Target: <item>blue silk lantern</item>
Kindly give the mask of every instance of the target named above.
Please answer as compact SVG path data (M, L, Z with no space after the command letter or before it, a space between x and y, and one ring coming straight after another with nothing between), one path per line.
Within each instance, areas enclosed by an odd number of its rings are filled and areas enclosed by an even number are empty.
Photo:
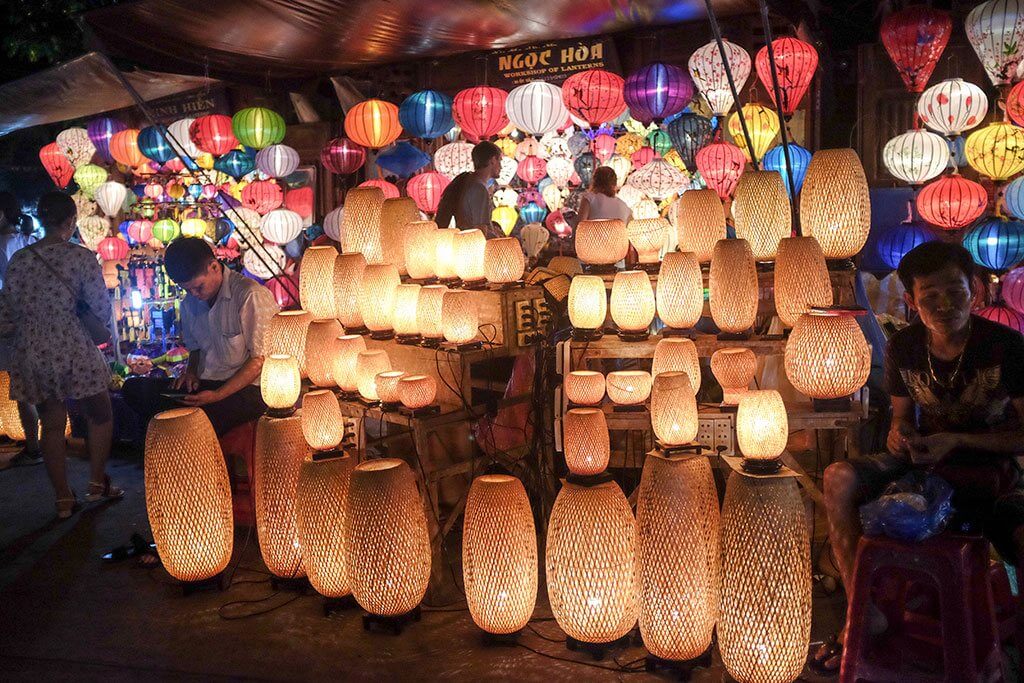
M230 176L236 180L253 171L255 167L255 161L252 156L240 150L231 150L217 159L214 164L214 168Z
M385 152L379 155L376 162L379 167L395 175L403 178L410 177L418 170L431 162L431 157L406 141L400 141Z
M673 144L671 138L667 132L661 129L657 129L650 132L646 137L646 145L654 149L659 156L663 156L672 148Z
M167 127L162 125L143 128L139 133L137 141L139 149L145 157L162 164L177 156L167 139Z
M882 261L891 269L896 269L904 256L912 249L924 243L938 239L934 232L923 221L913 221L900 224L888 230L879 240L877 244L877 252Z
M441 136L448 132L454 125L452 113L453 100L448 96L435 90L422 90L411 95L403 101L399 108L399 120L402 126L411 136L427 139L433 139Z
M965 150L965 139L962 135L954 138L947 138L947 143L950 149L950 163L946 166L959 168L967 165Z
M1024 219L1024 176L1021 176L1007 184L1004 188L1004 204L1007 211L1013 216L1017 218Z
M197 200L201 197L203 190L203 186L197 183L193 183L188 186L187 190L189 195L193 200Z
M107 164L112 164L114 160L109 151L109 145L111 137L116 133L127 129L127 125L116 119L104 117L90 121L87 127L87 133L91 141L100 155Z
M683 110L694 96L695 86L689 74L676 66L659 62L654 62L639 69L627 78L624 88L624 98L633 117L643 123L658 122Z
M1024 222L995 218L990 218L981 222L964 236L963 245L970 252L976 263L991 270L998 271L1008 270L1024 258Z
M680 156L688 170L692 173L696 171L695 155L703 147L711 142L713 137L713 129L711 121L707 118L694 113L683 113L667 125L667 132L673 146Z
M541 223L547 215L547 211L535 202L530 202L523 207L520 211L520 215L524 223Z
M791 141L788 145L790 159L793 169L793 185L797 194L800 193L812 155L810 151ZM766 152L762 160L762 165L765 170L779 171L788 195L790 192L790 187L787 175L786 156L782 145L777 145Z
M127 239L129 238L128 229L131 224L134 220L123 220L118 226L118 231Z
M137 198L141 199L145 197L145 190L146 186L145 183L138 183L131 187L132 191L136 196Z
M235 227L233 222L227 218L221 217L216 220L214 225L215 229L215 242L223 244L228 240L233 232Z
M595 170L598 165L597 157L591 152L585 152L578 157L574 162L574 167L583 187L585 188L589 187Z

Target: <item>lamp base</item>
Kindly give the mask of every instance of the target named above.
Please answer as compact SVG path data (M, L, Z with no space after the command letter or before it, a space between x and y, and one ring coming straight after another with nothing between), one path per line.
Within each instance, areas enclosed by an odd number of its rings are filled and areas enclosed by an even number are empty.
M351 594L338 598L326 598L323 602L324 617L328 617L334 614L358 608L358 605L353 596Z
M415 418L440 414L440 406L436 404L432 404L420 408L412 409L403 406L398 409L399 413L408 417Z
M378 330L370 332L370 338L374 340L389 340L394 338L396 336L392 328L387 330Z
M590 655L594 661L602 661L609 651L618 647L629 645L632 637L628 634L620 638L609 642L601 643L591 643L578 640L568 635L566 639L566 648L571 651L576 652L584 652Z
M367 407L380 407L380 399L368 399L360 395L357 401Z
M443 351L460 353L468 351L480 349L482 346L482 342L478 341L472 341L474 342L461 343L445 342L439 345Z
M214 576L206 579L181 583L182 595L186 597L199 592L214 590L222 593L227 587L226 573L222 571Z
M736 413L738 410L738 403L726 403L725 402L718 404L718 408L721 412L730 413Z
M679 338L679 337L692 339L696 339L696 332L691 328L684 328L663 327L660 331L661 336L664 338L672 337Z
M613 412L620 413L634 413L646 411L646 405L642 403L638 404L615 404L612 408Z
M364 613L362 620L363 629L366 631L372 631L376 630L390 633L393 635L400 635L408 623L421 621L421 608L418 606L411 611L400 615L391 616L379 615Z
M403 345L416 345L420 343L421 337L419 334L397 334L396 337L397 343Z
M571 336L573 340L580 341L595 341L602 338L604 334L603 330L599 329L573 328Z
M285 577L271 576L271 586L273 590L285 590L295 592L301 595L306 593L313 588L306 577Z
M705 652L692 659L686 660L666 660L651 654L647 655L645 662L645 671L650 672L661 670L673 673L672 677L678 680L690 680L695 668L710 668L712 661L710 646Z
M658 274L660 270L661 266L661 261L654 261L656 262L644 263L639 263L635 264L635 269L644 271L648 274Z
M605 483L613 480L613 476L607 470L594 475L581 475L570 473L565 478L567 482L586 487L590 487Z
M316 462L320 462L333 460L349 456L345 451L339 448L329 450L323 451L314 451L311 456L311 461Z
M656 438L655 445L660 454L667 458L670 458L685 455L702 455L704 448L699 442L694 442L686 444L673 445L665 444Z
M340 390L336 392L337 398L341 401L356 401L360 399L359 391L348 391Z
M465 280L461 281L461 288L465 290L471 290L469 291L486 289L488 284L485 279L481 279L477 280Z
M852 395L833 399L821 399L811 398L813 412L819 413L826 412L850 412L852 400Z
M485 647L517 647L519 643L519 637L522 632L522 630L507 634L496 634L484 631L482 632L481 637L482 642Z
M717 341L748 341L752 338L750 332L736 333L726 333L720 332L716 335Z
M772 474L776 473L782 469L782 464L781 460L777 458L771 459L759 459L743 458L742 465L743 471L753 474Z
M619 271L619 268L614 264L583 264L583 270L585 274L602 275L613 274Z
M420 346L426 348L438 348L443 342L443 337L422 337L419 343Z
M571 401L567 402L567 410L579 408L598 408L603 405L603 399L595 403L585 404L576 403Z
M379 404L379 407L382 412L397 412L401 407L401 402L385 402L381 401Z
M649 331L627 331L619 329L617 333L618 338L622 341L627 342L637 342L649 340L650 335Z
M438 281L436 277L420 278L412 278L408 278L407 283L412 284L418 284L422 286L436 284Z
M489 287L496 291L506 291L521 288L525 286L525 281L521 279L513 282L497 283L491 283Z
M268 408L265 412L265 416L273 418L286 418L292 416L296 411L295 407L293 406L288 408Z
M345 334L352 335L364 335L369 333L369 329L365 326L355 326L351 327L344 327Z

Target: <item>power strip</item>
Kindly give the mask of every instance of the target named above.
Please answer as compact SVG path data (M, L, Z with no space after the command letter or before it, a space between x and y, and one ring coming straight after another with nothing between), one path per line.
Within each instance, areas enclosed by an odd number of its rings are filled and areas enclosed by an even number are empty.
M698 432L697 439L700 444L714 453L719 453L719 448L723 448L721 455L735 455L735 416L731 414L724 414L711 417L698 417Z

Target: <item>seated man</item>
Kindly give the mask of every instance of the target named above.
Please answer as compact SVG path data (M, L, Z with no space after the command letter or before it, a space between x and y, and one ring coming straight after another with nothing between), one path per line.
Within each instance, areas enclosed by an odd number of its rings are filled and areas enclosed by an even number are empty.
M266 408L261 396L259 382L263 361L263 342L268 322L279 309L273 294L264 286L227 268L216 259L210 246L200 238L180 238L170 243L164 255L167 274L188 293L181 305L181 331L184 345L190 352L186 371L177 379L133 378L125 382L122 390L125 400L147 421L158 412L183 405L200 407L205 410L219 437L236 426L256 419ZM186 392L181 399L169 398L164 394L174 391Z
M1008 328L970 313L975 284L972 257L962 246L936 241L915 247L902 260L898 269L908 306L918 313L918 320L892 336L887 346L885 360L885 383L892 401L892 420L887 442L888 452L831 464L824 474L824 494L833 551L846 588L853 587L855 554L862 532L858 506L879 496L887 484L915 469L929 469L954 486L954 509L988 537L1006 560L1017 562L1024 554L1024 485L1015 456L1024 452L1024 336ZM838 671L844 631L816 652L812 663L818 670ZM883 627L881 614L877 614L877 628Z

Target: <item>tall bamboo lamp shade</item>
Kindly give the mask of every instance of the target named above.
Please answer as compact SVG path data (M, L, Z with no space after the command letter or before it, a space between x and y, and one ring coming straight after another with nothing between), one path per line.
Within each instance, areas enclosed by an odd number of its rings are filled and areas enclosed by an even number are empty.
M357 332L365 329L359 303L359 298L363 272L366 267L366 261L361 253L351 253L341 254L336 258L333 281L335 316L347 331Z
M394 301L397 288L401 283L397 268L392 264L368 265L364 269L361 280L359 298L359 309L365 325L370 330L372 338L387 339L393 335L393 319Z
M388 370L377 374L374 381L378 397L383 405L397 406L400 402L398 386L400 381L406 374L404 371L396 370Z
M368 264L381 264L383 260L381 221L385 198L383 192L379 187L356 187L349 190L345 198L341 230L341 246L344 253L361 253Z
M411 341L419 338L419 329L417 319L418 300L421 288L418 283L399 284L395 291L392 319L394 332L400 341Z
M833 302L833 292L825 258L820 246L814 237L786 237L780 241L774 274L774 294L777 314L784 325L793 327L800 315L807 312L811 306L831 306Z
M365 339L360 335L341 335L334 340L332 354L332 375L337 385L341 391L350 394L358 392L358 381L356 373L356 360L359 352L366 350Z
M733 473L728 482L721 515L722 567L720 612L717 628L718 646L727 672L740 683L788 683L797 679L805 666L810 638L811 604L810 544L803 505L794 478L756 478Z
M651 394L651 420L654 433L662 446L670 448L686 445L695 442L698 430L698 418L695 394L686 372L673 371L660 373L654 379Z
M431 568L431 552L425 514L413 472L403 461L395 459L376 459L360 463L352 472L345 518L345 545L346 567L354 598L363 609L373 615L396 616L411 612L422 601L428 585Z
M484 254L487 240L483 232L476 228L467 230L461 230L453 236L453 262L455 273L459 279L463 281L464 285L476 286L485 282Z
M443 339L442 311L444 295L450 291L446 285L428 285L422 287L419 293L416 312L417 328L425 344L436 344Z
M610 303L611 317L618 327L620 338L627 341L642 340L648 337L648 330L656 311L654 292L648 274L642 270L617 272L613 281Z
M461 291L449 291L444 294L442 300L442 312L441 317L443 334L446 341L455 344L466 344L473 341L477 336L479 325L479 314L475 295L469 292Z
M524 628L532 616L536 601L538 582L538 553L536 532L530 503L522 483L515 477L499 474L487 474L474 479L469 492L465 511L463 541L463 577L467 602L473 622L484 631L494 634L512 634Z
M331 387L336 385L333 375L333 353L335 339L344 334L342 326L334 318L322 320L314 320L309 326L306 337L306 346L305 351L308 377L313 384L320 387Z
M10 374L5 371L0 371L0 429L9 438L15 441L24 441L26 437L19 415L17 402L9 398L10 392Z
M302 555L295 520L296 496L299 470L307 452L300 414L282 418L263 417L257 422L254 457L254 485L257 531L260 549L264 562L271 573L278 577L293 578L306 576L301 564Z
M306 363L305 354L307 331L313 318L310 312L299 310L280 311L271 318L266 333L264 348L267 355L282 354L291 356L297 360L301 376L306 377Z
M331 451L337 448L344 437L344 423L337 397L329 390L314 390L306 393L303 399L301 414L301 429L306 442L314 451Z
M700 391L701 383L701 371L698 351L694 342L690 339L669 337L660 340L655 347L651 374L655 377L664 372L685 372L688 376L694 392Z
M669 458L652 452L645 460L637 497L638 557L641 577L639 627L645 646L652 655L667 660L688 660L696 658L708 649L718 615L721 567L720 548L720 523L717 492L709 460L703 457Z
M566 412L563 422L563 441L566 464L572 474L583 476L590 476L600 474L607 468L610 457L610 437L604 412L598 408L573 408Z
M379 373L389 371L392 367L386 351L377 349L358 352L356 356L355 369L358 391L361 397L368 401L379 401L376 385L376 378Z
M512 237L504 237L487 240L484 249L484 274L488 283L504 285L509 285L521 281L525 268L525 256L518 238Z
M714 351L710 362L712 373L720 385L723 391L723 405L737 405L741 397L747 392L757 370L757 361L756 356L752 350L747 348L725 348Z
M436 247L438 227L434 221L425 220L410 222L406 227L406 235L404 248L406 266L409 277L415 280L428 280L436 277Z
M712 189L686 190L676 202L676 217L677 241L680 251L693 252L701 263L707 263L711 261L715 244L720 240L726 238L726 219L724 207L717 193Z
M293 356L286 354L272 354L264 360L261 371L261 397L271 413L280 416L285 416L293 411L301 391L301 378L297 361Z
M454 238L459 229L442 226L435 237L435 275L442 281L452 281L458 278L455 268Z
M405 242L407 234L406 230L408 225L414 221L419 221L420 213L413 199L409 197L397 197L384 200L381 215L381 231L382 253L383 262L395 265L400 274L407 274L407 267L405 257Z
M216 434L206 414L198 408L180 408L160 413L151 420L147 430L144 460L146 508L160 560L169 574L180 581L193 582L212 578L226 568L231 557L234 534L231 491L226 465Z
M297 489L296 521L299 543L303 553L302 563L311 584L316 591L327 598L342 598L352 593L346 569L344 528L348 494L351 475L356 463L355 458L346 456L317 461L307 455L300 468Z
M417 410L433 404L436 397L436 380L428 375L405 375L398 380L398 397L403 407L412 410Z
M784 364L787 377L796 389L812 399L835 399L850 395L866 383L871 367L871 355L870 348L856 319L857 310L811 308L809 313L801 315L786 343L784 355Z
M577 256L583 263L597 271L611 271L617 262L625 258L629 247L629 240L625 223L619 219L581 220L575 231L575 247Z
M808 167L800 197L800 214L804 234L817 239L826 258L838 260L851 258L862 249L867 239L870 228L870 201L866 177L859 158L853 149L828 149L815 152Z
M658 264L660 258L660 253L666 242L669 227L669 222L663 217L634 219L627 224L627 235L630 242L637 251L639 264Z
M607 316L608 298L604 282L601 277L594 275L575 275L572 279L569 289L568 298L568 312L573 331L573 338L582 340L599 338Z
M782 465L778 459L785 448L789 435L787 412L781 396L776 390L754 390L746 392L740 399L736 419L737 442L744 457L744 468L753 472L768 472L777 471Z
M309 311L313 318L318 320L336 317L336 307L334 295L334 280L335 262L338 256L337 250L332 246L310 246L303 254L299 274L300 302L304 310Z
M774 261L778 252L779 240L791 236L792 226L790 202L779 171L756 171L750 170L740 176L732 206L737 237L747 240L756 261Z
M557 496L549 520L546 553L546 571L549 601L557 623L570 638L586 643L609 643L626 635L635 625L639 611L639 574L636 559L636 522L629 504L618 485L613 482L585 486L566 481Z
M571 403L577 405L599 405L603 400L605 393L605 376L600 372L588 370L575 370L566 374L563 384L563 389L567 399Z
M715 246L711 264L709 280L709 295L710 309L714 322L723 333L730 334L744 333L752 327L756 319L758 304L758 279L754 257L747 241L742 239L726 239L718 242Z
M649 372L641 370L620 370L608 373L606 380L606 391L609 398L616 405L628 406L639 405L645 402L650 395L652 384L652 377Z
M704 295L703 280L699 261L693 252L669 252L663 256L659 272L656 293L656 307L658 316L667 327L675 329L688 329L694 327L700 319L703 313Z

